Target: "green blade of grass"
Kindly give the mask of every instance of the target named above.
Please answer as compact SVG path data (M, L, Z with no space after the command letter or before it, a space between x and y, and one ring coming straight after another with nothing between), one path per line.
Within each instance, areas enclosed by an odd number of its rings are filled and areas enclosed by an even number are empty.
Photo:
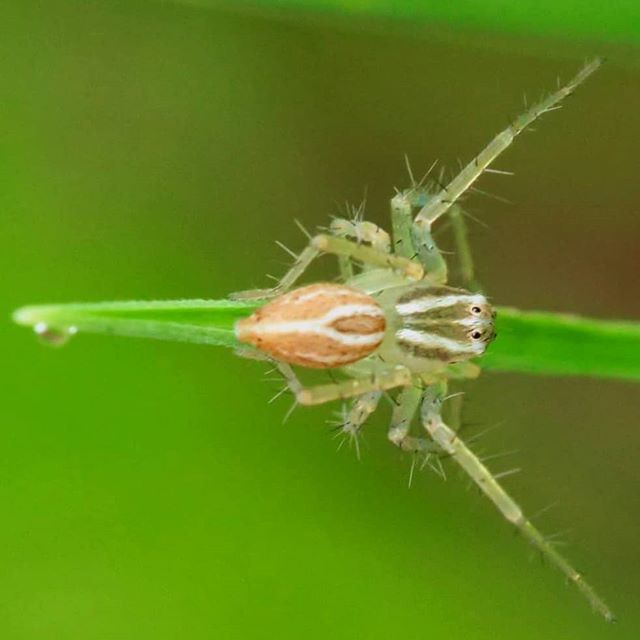
M490 347L480 363L488 370L555 375L583 375L627 379L640 381L640 323L589 319L576 316L542 312L528 312L504 307L498 309L497 330L499 337ZM259 303L223 300L178 300L174 301L124 302L35 306L18 309L13 316L16 322L47 333L64 332L72 327L80 333L87 332L188 342L231 347L238 347L233 330L234 323L257 307Z
M253 303L223 300L175 300L171 301L136 301L32 306L19 309L13 314L13 320L19 324L32 327L39 333L73 330L81 333L85 332L148 338L232 347L238 346L232 329L236 320L249 314L257 305Z
M640 323L627 321L605 321L565 314L522 311L514 308L498 307L497 328L498 336L494 344L490 346L481 363L484 369L554 375L582 375L636 380L640 381Z

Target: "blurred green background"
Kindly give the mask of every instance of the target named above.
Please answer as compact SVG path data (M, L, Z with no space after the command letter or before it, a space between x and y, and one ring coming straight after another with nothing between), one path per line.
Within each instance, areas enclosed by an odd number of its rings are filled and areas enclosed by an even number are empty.
M29 303L224 296L229 291L266 284L264 273L281 273L286 258L272 240L299 248L305 240L291 221L296 216L309 228L324 224L345 200L358 202L368 187L368 217L385 226L391 188L407 184L403 154L409 154L417 174L436 158L449 168L476 152L522 108L522 96L537 97L576 70L586 55L607 52L611 61L560 110L548 116L496 164L516 176L484 176L480 187L509 199L512 205L474 195L467 207L488 226L473 225L472 239L481 280L498 304L640 320L638 287L640 203L637 186L640 90L637 48L588 14L571 13L572 41L536 40L536 32L479 31L438 22L397 21L387 12L366 20L334 13L313 14L215 5L209 8L139 1L89 2L21 0L0 7L0 293L3 366L0 444L0 635L3 639L204 638L637 638L640 621L639 387L630 383L493 374L467 386L466 415L469 435L500 424L477 444L488 453L520 449L515 458L495 461L494 470L522 466L524 472L504 482L531 514L555 501L559 503L536 522L545 532L566 531L566 553L597 587L621 619L609 628L554 571L539 562L494 511L452 468L445 483L426 470L407 488L410 461L386 442L387 409L378 413L367 427L362 462L348 448L337 452L326 422L334 407L297 410L284 426L287 399L266 404L277 388L262 380L265 367L218 348L83 335L61 350L47 349L8 319L13 308Z

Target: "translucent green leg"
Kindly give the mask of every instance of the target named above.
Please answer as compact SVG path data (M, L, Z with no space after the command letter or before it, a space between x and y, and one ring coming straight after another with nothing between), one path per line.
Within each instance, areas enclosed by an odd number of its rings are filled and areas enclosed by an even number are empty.
M411 230L413 222L414 208L411 195L413 189L396 194L391 201L391 215L393 236L394 252L398 255L404 256L411 259L416 253L411 234Z
M311 239L310 243L297 258L295 262L276 287L269 289L245 291L232 294L231 299L259 299L272 298L282 294L289 290L303 273L314 259L324 253L342 256L357 260L369 265L397 270L402 275L413 280L420 280L424 275L424 268L417 262L403 257L390 254L368 246L358 244L347 239L321 234Z
M358 459L360 458L359 436L361 428L370 415L375 411L379 403L382 393L381 391L372 391L355 398L350 407L342 416L339 426L339 433L342 434L352 442L355 448Z
M432 441L425 438L417 438L409 435L412 421L418 409L422 393L422 388L411 386L403 389L397 397L388 434L388 439L395 445L403 450L416 454L427 454L439 451L439 447Z
M449 395L446 399L446 407L447 411L443 413L449 426L457 433L461 429L462 423L462 416L464 400L464 394L461 392L449 394Z
M595 59L583 67L573 79L530 108L516 119L512 124L500 133L446 186L426 203L418 213L415 220L418 226L430 229L434 222L444 214L467 190L482 174L497 157L510 146L518 134L544 114L557 108L558 103L570 94L595 71L600 67L602 60Z
M365 243L369 244L372 248L386 253L390 253L391 249L390 235L377 225L371 222L356 219L354 220L349 220L342 218L337 218L331 221L330 230L333 235L340 237L354 239L358 244ZM353 265L350 258L343 255L338 255L338 262L340 271L343 281L347 281L354 276Z
M394 249L397 254L413 259L417 258L424 267L429 281L435 284L443 284L447 282L447 265L432 235L430 225L414 225L413 220L414 213L424 201L431 197L423 188L414 187L398 194L391 200L391 214L392 220Z
M584 579L540 532L527 520L519 506L506 492L489 470L450 427L445 424L441 416L442 404L446 395L446 383L431 385L424 393L421 411L421 418L424 426L436 443L457 462L510 523L553 565L564 574L568 581L574 584L595 610L608 621L613 621L614 617L609 608Z
M382 369L366 377L354 378L325 385L319 385L311 387L304 387L290 366L285 363L277 363L278 368L285 378L289 387L294 394L298 403L304 405L312 405L321 404L335 400L355 397L375 391L382 391L411 384L411 373L406 367L398 366Z
M464 212L460 206L456 204L450 208L449 213L451 219L458 263L460 285L464 288L471 291L476 291L480 288L475 280L474 265L470 245L468 238L468 232L466 222L464 218Z

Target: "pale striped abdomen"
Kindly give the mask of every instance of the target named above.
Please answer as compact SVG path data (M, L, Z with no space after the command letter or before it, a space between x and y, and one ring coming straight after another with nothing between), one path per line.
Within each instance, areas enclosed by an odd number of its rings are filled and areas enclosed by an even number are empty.
M311 368L327 368L338 367L358 361L373 352L382 343L386 324L383 310L372 297L346 286L326 283L319 283L297 289L278 297L236 324L236 335L239 341L250 344L278 360Z

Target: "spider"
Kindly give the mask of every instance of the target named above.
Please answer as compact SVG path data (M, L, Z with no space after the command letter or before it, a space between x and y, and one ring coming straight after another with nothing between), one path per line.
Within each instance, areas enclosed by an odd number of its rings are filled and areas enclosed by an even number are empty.
M345 435L356 436L367 418L375 411L383 392L391 396L394 406L388 435L390 442L415 455L449 457L458 463L507 520L586 597L591 606L609 622L615 617L599 595L528 519L490 471L442 416L450 380L478 377L480 369L476 361L496 336L494 327L495 311L474 283L472 262L459 201L483 172L495 171L488 166L511 145L516 136L543 114L553 110L601 65L600 58L587 63L572 80L527 110L497 136L445 186L424 183L427 177L403 191L398 191L391 201L392 237L377 225L363 220L359 210L354 219L334 218L328 232L311 237L307 246L274 288L239 292L231 297L265 302L252 315L237 322L236 336L255 356L273 360L299 404L308 405L351 399L340 426ZM432 235L433 224L448 213L454 230L464 289L449 286L447 264ZM337 255L341 282L294 287L311 262L323 253ZM291 365L314 369L339 369L347 378L318 386L304 387ZM416 413L426 433L421 438L412 434L410 428Z

